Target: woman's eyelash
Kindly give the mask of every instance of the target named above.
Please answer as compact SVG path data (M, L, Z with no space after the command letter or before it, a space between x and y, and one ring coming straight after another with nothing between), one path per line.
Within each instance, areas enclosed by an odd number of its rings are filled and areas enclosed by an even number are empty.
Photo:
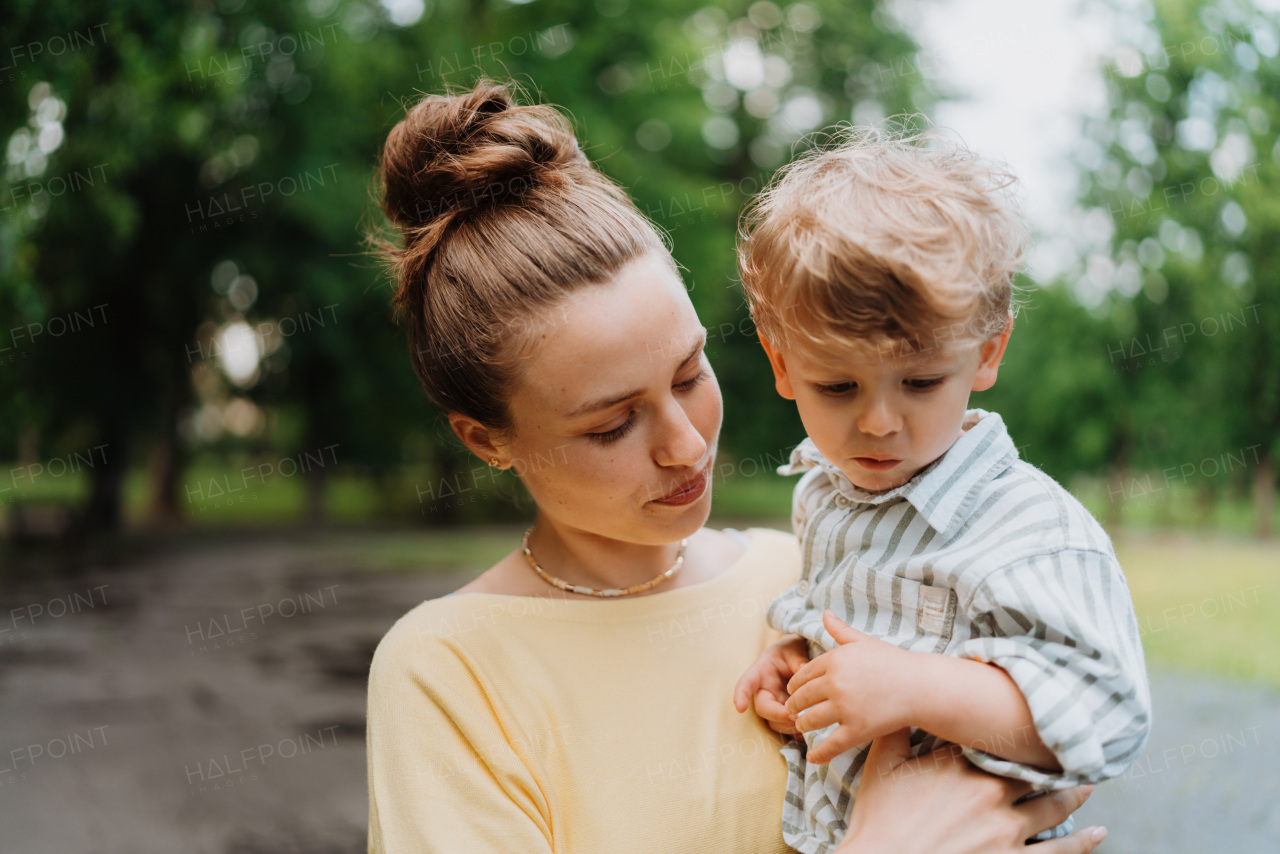
M628 417L626 421L618 427L604 432L585 434L591 438L603 444L611 444L623 438L635 426L636 418L634 411ZM683 392L690 390L706 378L707 372L703 370L689 380L673 385L676 389Z
M591 433L585 434L594 440L606 445L617 441L624 437L634 427L636 419L634 411L628 417L620 426L608 431L597 433Z

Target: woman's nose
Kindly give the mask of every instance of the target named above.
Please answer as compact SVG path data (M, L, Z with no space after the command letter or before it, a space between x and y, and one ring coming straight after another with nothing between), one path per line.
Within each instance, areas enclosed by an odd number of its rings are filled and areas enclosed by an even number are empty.
M704 461L708 447L707 442L692 422L685 410L678 402L671 400L663 408L658 420L659 437L654 450L655 461L660 465L668 467L689 466L696 465Z
M881 398L869 402L859 415L857 419L856 425L860 432L875 437L882 437L890 435L899 431L902 425L902 419L893 407L885 399Z

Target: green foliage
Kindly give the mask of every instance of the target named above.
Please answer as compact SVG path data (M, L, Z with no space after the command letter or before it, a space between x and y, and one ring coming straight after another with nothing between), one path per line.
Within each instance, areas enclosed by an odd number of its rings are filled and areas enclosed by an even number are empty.
M927 109L936 97L914 61L914 44L872 0L817 0L790 4L735 0L695 9L676 1L439 0L404 27L374 0L206 0L193 4L16 0L0 27L0 128L6 154L0 200L0 457L30 465L105 445L107 464L93 468L85 499L90 519L114 525L127 482L131 508L198 516L186 487L204 476L334 448L338 470L309 468L281 507L323 509L323 484L335 484L329 513L421 516L433 522L518 515L520 490L503 486L496 501L445 504L426 514L422 486L470 477L475 465L422 394L406 357L404 336L389 319L387 279L362 239L381 223L373 178L381 140L417 94L469 85L480 73L519 81L527 99L559 104L572 116L585 150L669 236L709 335L708 349L726 400L720 458L733 470L724 513L774 512L787 488L779 479L742 474L784 454L804 435L793 405L777 397L735 277L736 217L744 202L823 125ZM1280 73L1275 19L1232 1L1160 0L1137 41L1107 73L1109 113L1088 126L1081 199L1110 235L1068 280L1031 287L997 386L973 403L1002 413L1025 457L1061 479L1167 468L1246 448L1273 459L1280 447L1280 262L1276 252ZM6 491L7 500L61 500L84 491L67 483ZM1241 490L1249 471L1191 484L1212 494Z
M1120 408L1118 372L1108 359L1107 346L1112 343L1111 324L1093 317L1063 284L1029 289L1030 298L1018 317L1001 367L998 383L990 390L972 395L970 405L1000 412L1022 457L1064 482L1074 473L1097 471L1109 462L1112 431Z
M1158 468L1225 452L1251 448L1259 460L1280 452L1280 269L1276 248L1280 206L1272 189L1278 181L1277 146L1280 123L1280 68L1275 17L1228 0L1214 3L1165 0L1157 3L1141 42L1122 52L1106 77L1110 100L1110 114L1088 127L1086 203L1107 214L1112 224L1110 290L1103 302L1117 333L1108 348L1120 373L1114 456L1123 465ZM1215 491L1239 482L1237 476L1205 484Z
M421 21L399 27L384 6L364 0L81 3L20 1L7 10L0 43L15 46L0 94L0 131L8 147L0 237L0 310L4 328L48 329L79 315L77 332L8 345L0 381L0 455L34 463L105 442L110 465L95 469L91 509L112 525L126 468L150 467L151 505L192 514L183 473L196 460L234 472L242 456L268 460L334 446L339 465L378 477L407 463L446 477L472 466L416 385L401 333L389 321L386 279L362 243L363 231L381 221L372 200L375 158L384 135L416 94L469 84L480 73L516 79L532 99L557 103L572 113L586 151L669 233L705 324L726 397L725 453L794 444L801 432L791 408L776 399L733 277L735 214L806 130L851 117L857 104L870 115L897 112L928 96L922 78L892 70L913 48L908 37L885 28L872 0L787 5L737 2L695 10L675 2L430 2ZM744 70L727 70L721 57L730 46L749 57ZM236 347L260 352L236 375ZM765 78L734 85L725 78L763 73ZM237 322L246 340L221 338ZM64 137L39 136L56 122Z

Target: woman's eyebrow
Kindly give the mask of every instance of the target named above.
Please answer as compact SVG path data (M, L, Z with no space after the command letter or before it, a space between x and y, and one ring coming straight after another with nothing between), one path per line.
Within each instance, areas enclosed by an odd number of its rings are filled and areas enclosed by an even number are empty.
M646 391L642 388L619 395L598 399L577 407L568 413L565 418L570 419L608 408L631 399L642 396ZM683 367L696 358L706 344L706 332L704 328L702 335L678 365L677 370Z

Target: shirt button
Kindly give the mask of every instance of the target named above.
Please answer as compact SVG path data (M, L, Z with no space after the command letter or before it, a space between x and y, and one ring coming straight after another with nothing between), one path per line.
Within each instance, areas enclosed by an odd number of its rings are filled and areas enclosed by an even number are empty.
M848 507L851 503L850 499L843 495L839 495L837 498L837 505L841 507Z

